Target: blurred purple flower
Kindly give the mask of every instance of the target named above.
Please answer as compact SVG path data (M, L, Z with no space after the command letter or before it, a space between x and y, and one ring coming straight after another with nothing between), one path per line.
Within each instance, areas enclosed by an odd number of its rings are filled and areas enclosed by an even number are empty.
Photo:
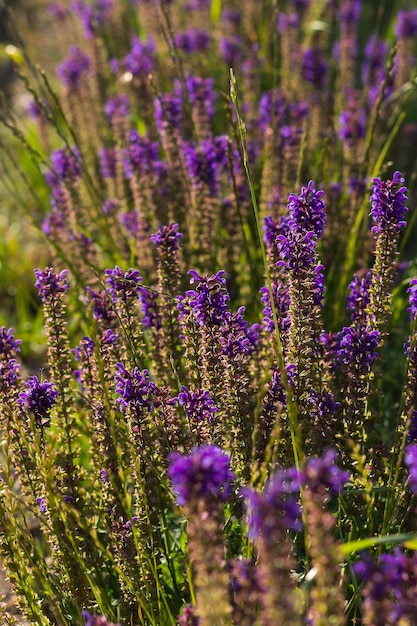
M229 456L218 447L213 445L204 445L192 449L191 453L187 455L176 453L170 454L170 464L168 472L178 505L183 506L190 502L203 498L213 498L223 501L227 500L232 491L231 484L235 477L229 466Z
M337 494L342 490L344 486L350 479L350 474L340 469L335 463L339 454L334 450L330 449L323 453L322 457L310 458L307 462L303 474L303 482L311 491L320 493L329 491L332 494Z
M397 38L412 39L417 36L417 9L413 9L408 11L402 10L399 11L397 17L397 23L395 29L395 34Z
M82 79L91 69L91 58L83 52L79 47L73 46L70 50L68 57L58 66L56 72L63 85L69 88L74 89L78 87Z
M187 54L190 54L198 52L205 52L208 48L210 44L210 36L208 32L202 29L190 28L189 30L176 33L174 39L176 47L183 52Z
M288 530L299 530L301 526L301 512L298 498L302 476L295 468L285 470L278 470L267 484L262 493L247 488L243 490L243 494L246 498L246 507L248 515L248 536L255 539L259 533L267 537L273 535L277 529Z

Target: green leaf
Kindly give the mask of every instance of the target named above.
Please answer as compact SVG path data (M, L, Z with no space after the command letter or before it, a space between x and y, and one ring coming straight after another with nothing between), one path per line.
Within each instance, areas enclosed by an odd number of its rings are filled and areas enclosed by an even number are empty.
M342 545L342 550L345 555L351 554L368 548L376 545L387 544L396 544L394 545L402 544L409 548L417 549L417 535L413 534L402 534L398 535L391 535L371 537L346 543Z

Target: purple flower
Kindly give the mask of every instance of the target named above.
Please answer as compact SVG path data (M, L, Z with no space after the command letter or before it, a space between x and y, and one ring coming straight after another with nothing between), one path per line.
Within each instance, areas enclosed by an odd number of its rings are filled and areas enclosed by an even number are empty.
M210 44L210 36L206 30L191 28L189 30L176 33L174 38L175 44L177 48L187 54L198 52L203 52L207 50Z
M406 447L405 451L404 462L408 468L409 474L408 481L408 485L410 489L413 493L417 493L417 445L411 444Z
M108 18L112 8L112 4L111 0L96 0L96 2L89 4L85 2L77 0L71 4L71 8L76 15L80 18L86 39L91 39L95 35L97 27L101 28L105 23L106 18Z
M320 457L308 459L303 474L303 482L311 491L320 493L328 491L332 494L338 494L343 488L345 484L350 478L350 474L340 469L335 463L338 455L335 450L329 449Z
M411 321L413 322L417 314L417 279L411 279L407 292L409 295L409 306L407 310L409 311Z
M230 315L230 310L228 304L230 297L225 287L226 283L225 272L220 269L215 275L201 277L195 270L191 270L187 273L191 275L190 283L195 285L195 289L186 292L190 307L201 327L207 324L218 326L222 325Z
M347 311L350 313L352 322L364 320L366 316L366 310L370 302L370 295L369 290L372 279L372 274L369 270L361 280L356 274L349 285L349 293L346 299L347 301Z
M183 236L183 233L178 232L178 228L179 228L177 223L172 223L167 226L160 225L157 232L151 235L150 239L156 247L160 247L168 251L173 252L177 251L179 247L180 241Z
M68 271L64 270L57 274L52 267L48 267L44 271L37 269L34 270L36 278L35 286L38 290L39 295L43 302L53 299L57 294L64 293L69 289L67 278Z
M143 77L152 73L156 63L156 47L154 41L150 36L146 42L142 42L139 37L135 36L132 41L132 46L130 51L123 59L121 63L122 70L125 72L129 72L135 77Z
M105 270L107 289L113 302L114 303L121 299L124 302L138 296L140 292L140 283L142 282L142 278L138 270L130 268L129 270L125 271L117 266L113 270L109 269Z
M347 145L351 145L354 141L365 138L366 125L367 121L365 109L364 108L354 109L352 108L341 112L339 120L339 135L342 141L346 142Z
M159 331L162 327L162 320L158 305L158 291L142 287L140 291L140 296L141 310L143 315L142 322L143 326L148 329L152 328Z
M199 389L192 392L190 392L186 386L182 386L180 392L177 397L172 398L172 403L177 403L181 406L184 407L190 420L194 422L208 421L212 422L214 418L214 415L218 410L213 401L208 391Z
M159 156L159 148L157 142L153 142L147 137L141 137L135 129L129 132L129 141L127 149L124 151L123 160L126 178L130 179L135 173L139 176L144 176L147 174L152 174L160 163L158 160Z
M50 420L46 419L49 414L50 409L56 404L56 400L59 394L55 388L53 383L46 381L40 382L37 376L32 376L26 381L25 386L27 389L19 394L18 403L24 408L32 412L37 419L41 420L40 424L45 425Z
M114 312L111 310L110 303L108 297L107 292L103 291L99 291L95 292L92 288L86 286L86 303L91 303L93 310L93 316L95 320L100 320L105 321L109 323L114 320L115 316Z
M4 359L20 351L21 340L14 338L13 332L13 328L7 328L3 325L0 329L0 354Z
M82 166L80 153L75 146L71 148L67 145L65 148L56 150L52 153L50 158L52 163L53 169L52 176L57 176L62 181L72 183L76 182L82 176Z
M45 501L44 498L41 497L37 497L36 499L36 503L38 504L40 512L42 513L46 513L47 511L47 506Z
M309 231L305 233L292 229L285 236L280 234L277 238L277 247L282 260L277 263L278 266L285 268L296 274L301 270L309 268L316 262L317 239L314 231Z
M244 51L244 47L243 42L241 38L237 36L229 36L227 37L222 37L220 41L220 53L223 59L229 68L238 68L243 61Z
M362 555L361 560L354 564L354 572L364 584L362 592L363 599L364 617L369 613L372 617L377 615L379 624L399 624L405 617L405 623L412 623L417 609L416 595L417 585L417 559L415 554L410 556L404 553L400 548L396 547L392 554L382 554L378 562L374 561L366 554Z
M404 217L408 209L405 205L407 198L407 188L399 185L404 182L404 179L399 171L395 171L392 180L383 181L379 178L373 179L372 193L370 197L371 207L371 214L372 220L375 224L372 228L372 232L377 235L393 228L399 232L406 224Z
M338 346L338 353L337 360L343 364L363 370L368 368L378 356L377 349L380 339L380 333L368 326L364 328L345 327L337 334Z
M215 102L217 95L213 88L214 82L212 78L208 78L204 79L197 76L186 76L186 86L190 103L193 107L200 106L205 110L209 119L213 117L215 109Z
M69 88L74 89L78 87L82 79L91 69L91 59L78 47L72 46L68 57L58 66L56 71L59 78L64 85Z
M103 469L101 470L100 471L100 478L103 484L104 484L108 482L108 474L107 470Z
M397 38L412 39L417 36L417 9L413 9L409 11L401 10L398 12L397 23L395 29L395 34Z
M197 187L202 183L208 186L213 197L218 193L221 174L227 170L228 166L228 141L226 136L219 136L205 140L197 147L192 144L184 145L185 159L192 181Z
M248 514L248 536L255 539L260 533L267 538L274 535L277 529L285 531L289 529L300 530L301 511L297 500L294 496L298 497L302 475L294 468L286 470L278 470L267 484L261 494L249 488L244 489L243 493L247 499L246 506Z
M128 118L130 113L130 107L128 95L122 94L113 97L108 100L104 107L104 112L111 123L114 119L123 118Z
M0 362L0 379L6 386L6 388L13 387L17 382L19 378L19 372L20 368L18 363L15 358L11 358L4 362Z
M341 24L344 26L351 24L357 24L360 17L362 0L345 0L341 5Z
M100 168L102 175L105 179L108 179L116 176L116 156L115 149L111 148L101 147L99 150Z
M76 361L81 360L84 356L90 357L94 354L95 344L94 340L89 337L85 336L80 342L79 347L75 348L71 350L73 354Z
M302 64L302 75L304 79L318 89L324 89L327 79L328 65L320 51L313 47L314 48L307 48L304 52Z
M157 387L151 380L147 369L140 371L136 366L130 373L121 362L116 364L118 371L115 378L117 384L116 387L117 401L120 405L122 411L130 407L139 415L145 410L149 413L157 404L154 397L157 391Z
M290 218L296 223L297 229L305 233L313 230L318 239L322 236L326 218L326 210L325 205L322 199L324 195L324 191L315 191L314 182L310 180L307 187L302 187L300 195L290 194L288 200L288 206Z
M183 506L189 502L202 498L214 498L225 502L231 493L231 483L235 477L229 466L229 456L216 446L210 445L205 445L200 447L194 447L189 455L183 455L176 453L170 454L170 464L168 472L178 505Z
M174 129L179 129L181 125L183 106L182 96L176 93L167 93L162 95L154 101L155 113L155 119L159 133L166 125Z

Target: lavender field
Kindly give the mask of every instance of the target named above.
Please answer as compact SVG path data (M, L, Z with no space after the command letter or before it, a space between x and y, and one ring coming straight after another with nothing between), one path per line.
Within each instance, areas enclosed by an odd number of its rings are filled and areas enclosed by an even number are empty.
M0 552L20 613L0 604L0 625L81 626L417 626L417 326L416 169L417 121L417 3L411 0L65 0L48 4L38 39L22 30L10 9L7 24L14 41L3 49L15 78L14 93L3 96L0 111L0 192L4 241L0 253ZM50 32L54 54L41 49Z

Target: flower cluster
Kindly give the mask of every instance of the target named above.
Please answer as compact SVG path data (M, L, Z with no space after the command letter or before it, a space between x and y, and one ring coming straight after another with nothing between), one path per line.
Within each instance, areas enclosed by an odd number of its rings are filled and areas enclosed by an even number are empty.
M373 179L372 193L370 198L371 204L371 217L374 224L372 231L376 236L393 228L394 230L399 231L405 226L404 216L408 210L404 203L407 201L407 188L401 185L404 181L404 179L399 171L396 171L391 180L383 181L379 178Z
M181 406L184 407L190 420L197 422L199 422L207 420L212 421L217 412L217 408L214 403L208 391L198 389L195 391L189 391L187 387L183 385L178 396L172 399L172 403L177 403Z
M116 383L117 402L120 404L121 411L130 408L139 415L144 411L148 412L152 410L156 403L155 396L157 389L156 385L150 378L147 370L140 371L136 366L130 373L122 363L117 363L117 367L118 371L115 377Z
M46 381L40 382L37 376L32 376L25 383L26 390L21 392L18 398L18 402L22 407L32 412L41 425L46 425L49 421L49 414L50 410L56 403L58 392L55 388L53 383Z
M229 466L229 456L216 446L205 445L193 449L189 455L181 455L177 453L173 453L170 458L171 463L168 472L178 504L183 507L191 500L196 500L202 498L214 498L225 502L231 494L233 481L235 477Z
M63 269L58 275L51 266L44 269L46 270L35 269L34 271L36 278L35 286L38 290L39 295L43 302L48 302L54 299L58 294L66 292L69 288L68 282L66 277L69 271Z

